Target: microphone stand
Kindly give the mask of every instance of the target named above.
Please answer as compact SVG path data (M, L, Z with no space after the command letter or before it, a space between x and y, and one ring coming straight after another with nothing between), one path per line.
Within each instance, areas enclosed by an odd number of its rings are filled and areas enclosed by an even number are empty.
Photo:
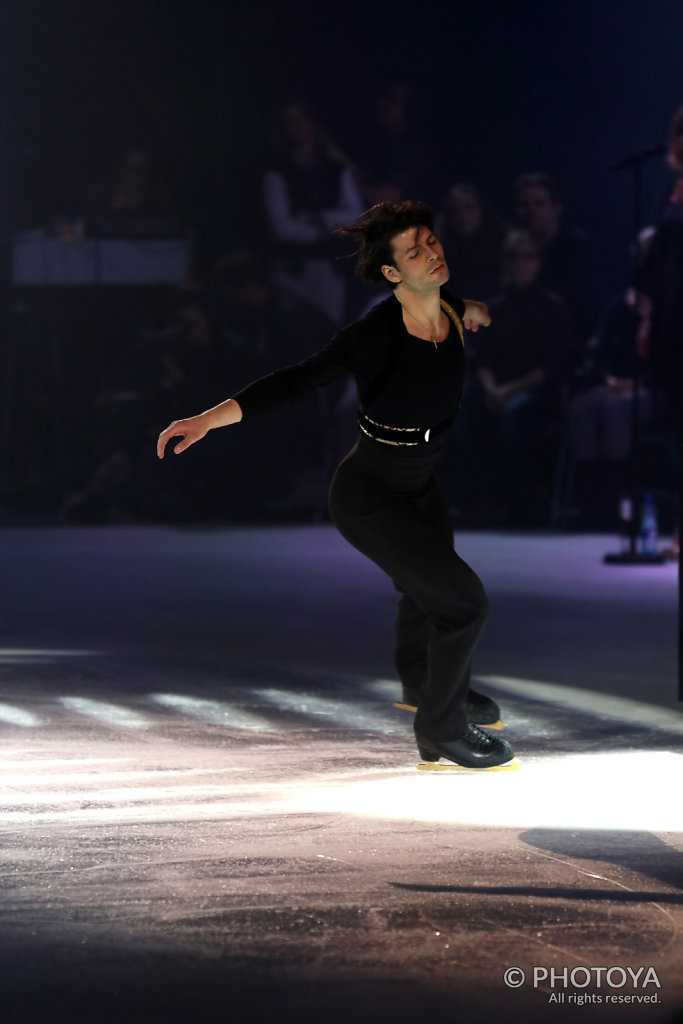
M629 545L628 550L618 553L608 553L604 555L603 563L613 565L643 565L664 564L664 557L658 553L651 555L636 551L639 532L639 513L642 497L642 493L639 484L638 448L639 426L639 397L642 360L637 353L634 362L633 392L631 412L630 435L630 465L629 469L630 497L630 510ZM637 290L637 277L636 264L642 215L642 168L647 161L663 154L667 148L663 145L659 144L623 158L614 165L615 170L631 168L633 172L633 232L634 244L633 287Z

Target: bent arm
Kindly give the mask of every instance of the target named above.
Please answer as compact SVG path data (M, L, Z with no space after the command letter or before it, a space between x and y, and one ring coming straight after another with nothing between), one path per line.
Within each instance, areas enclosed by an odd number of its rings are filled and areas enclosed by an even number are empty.
M520 391L532 390L538 387L544 382L546 374L542 368L536 368L521 377L499 384L492 370L484 365L477 369L477 376L486 397L487 407L494 412L503 408L509 398L514 394Z
M521 377L507 382L505 386L509 395L520 391L531 390L541 385L545 381L546 374L543 368L537 367Z

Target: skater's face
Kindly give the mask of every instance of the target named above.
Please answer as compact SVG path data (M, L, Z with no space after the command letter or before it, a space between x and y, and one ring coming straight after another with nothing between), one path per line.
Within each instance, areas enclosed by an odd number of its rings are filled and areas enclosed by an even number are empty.
M393 237L391 244L394 256L394 266L384 265L382 271L389 282L395 285L401 284L406 290L418 292L427 292L439 287L447 282L450 276L448 267L444 257L443 248L432 230L425 226L411 227Z

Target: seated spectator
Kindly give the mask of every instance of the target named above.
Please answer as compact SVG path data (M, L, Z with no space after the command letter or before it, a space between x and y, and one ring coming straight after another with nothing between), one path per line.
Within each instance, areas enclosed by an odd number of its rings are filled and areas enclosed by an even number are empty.
M571 348L568 314L562 299L539 285L541 256L535 241L524 232L513 232L506 241L503 252L503 291L489 303L492 325L477 336L475 363L479 389L471 394L466 415L470 423L469 437L481 439L472 448L475 464L470 470L473 480L487 464L492 471L490 479L492 492L484 495L485 501L497 503L503 517L532 525L546 521L552 461L547 450L549 446L553 449L561 428L563 411L562 394L567 378L568 353Z
M184 219L166 181L161 175L148 147L135 144L124 152L112 172L93 185L86 198L84 216L86 234L93 237L120 238L165 238L182 236L185 231Z
M550 175L539 173L524 173L516 179L516 215L519 226L530 233L541 253L543 262L538 280L541 286L554 292L565 300L569 311L577 359L587 340L595 330L599 301L597 282L597 270L592 243L585 233L564 223L562 202L557 183Z
M322 128L304 104L292 101L281 104L276 111L274 125L274 154L263 180L265 213L273 245L274 263L273 282L283 295L299 297L316 304L335 326L341 325L347 313L348 274L344 262L334 259L346 251L334 233L335 227L356 219L362 211L362 203L349 169L333 156L331 146Z
M435 231L447 255L454 291L458 294L473 296L482 301L488 301L499 289L501 250L507 232L507 228L477 187L465 182L458 182L451 187L435 223Z
M264 260L250 252L233 252L223 257L216 269L213 282L214 307L222 344L229 355L231 381L237 386L280 367L298 362L324 346L334 334L334 324L320 309L302 298L290 295L285 303L266 278ZM244 509L253 515L254 493L258 493L261 506L277 517L314 519L324 505L329 476L322 473L326 445L335 434L340 385L315 393L279 412L276 429L277 444L273 444L273 421L268 417L258 417L240 425L242 436L233 454L238 461L258 467L258 471L244 494ZM293 476L280 454L286 447L297 448L299 471ZM352 421L357 432L355 413Z
M331 319L307 298L288 296L286 302L270 283L264 258L258 254L243 250L229 253L223 256L213 272L211 285L212 307L223 347L229 355L233 377L237 374L251 380L255 374L267 372L284 365L300 361L328 342L335 330Z
M213 500L211 479L207 472L207 465L196 461L181 469L171 493L157 492L152 481L156 470L153 437L156 423L171 416L180 398L191 407L218 401L227 369L226 358L217 340L206 296L197 289L182 289L171 296L167 325L160 330L139 332L136 374L125 390L96 394L93 404L93 420L100 433L99 461L84 485L67 497L61 513L70 522L98 522L155 519L160 512L187 518L207 515ZM158 493L165 508L159 506Z
M639 285L648 303L648 312L640 334L640 353L648 360L656 392L663 394L666 403L672 437L680 450L683 443L683 266L683 105L674 114L670 130L667 162L674 176L659 214L651 246L646 256ZM679 558L679 537L676 529L673 547L674 556ZM681 497L680 492L677 499L680 505Z
M419 197L435 208L437 196L441 195L441 183L436 180L434 168L442 162L436 157L431 166L422 158L427 145L420 128L419 120L415 115L416 97L413 85L407 81L401 79L383 82L370 109L371 119L365 130L361 157L359 158L361 187L366 206L381 202L395 202ZM433 154L436 143L430 140L429 149Z
M640 269L638 287L647 301L646 315L641 334L641 352L648 361L655 385L665 396L674 431L678 430L679 444L683 441L683 284L683 105L676 111L671 125L667 161L673 174L660 210L651 240Z
M586 528L608 528L615 525L619 495L628 485L629 456L631 451L634 391L634 380L640 373L636 349L636 341L642 324L644 309L634 290L630 290L610 303L588 354L588 359L580 378L584 389L572 399L569 406L569 428L571 445L576 464L575 500L578 507L577 525ZM640 426L649 423L652 417L652 395L649 388L638 386L638 409Z
M253 513L255 495L269 517L310 519L319 514L328 480L320 480L328 431L323 425L332 417L335 392L316 393L278 413L276 425L267 415L241 424L239 446L217 436L184 459L172 460L160 479L154 444L158 423L172 420L178 407L203 408L219 402L227 389L237 389L252 378L301 359L325 345L334 332L331 322L315 307L301 299L291 302L285 311L276 303L263 258L247 252L228 253L216 267L209 292L187 287L172 293L162 328L138 332L135 364L118 391L95 395L91 418L100 441L90 474L66 499L61 513L70 522L233 520ZM297 448L301 473L294 479L281 453L287 447ZM235 487L233 481L244 474L245 463L253 467L248 486Z

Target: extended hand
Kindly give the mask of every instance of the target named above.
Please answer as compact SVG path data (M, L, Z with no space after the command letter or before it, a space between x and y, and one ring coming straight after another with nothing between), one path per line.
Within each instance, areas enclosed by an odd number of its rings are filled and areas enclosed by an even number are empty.
M486 304L469 300L467 300L463 322L466 329L475 333L480 326L489 326L491 322L491 318Z
M157 443L157 454L159 458L163 459L166 446L169 440L174 437L179 437L183 439L173 448L174 454L179 454L204 437L210 428L203 413L190 418L174 421L164 430L160 433Z

